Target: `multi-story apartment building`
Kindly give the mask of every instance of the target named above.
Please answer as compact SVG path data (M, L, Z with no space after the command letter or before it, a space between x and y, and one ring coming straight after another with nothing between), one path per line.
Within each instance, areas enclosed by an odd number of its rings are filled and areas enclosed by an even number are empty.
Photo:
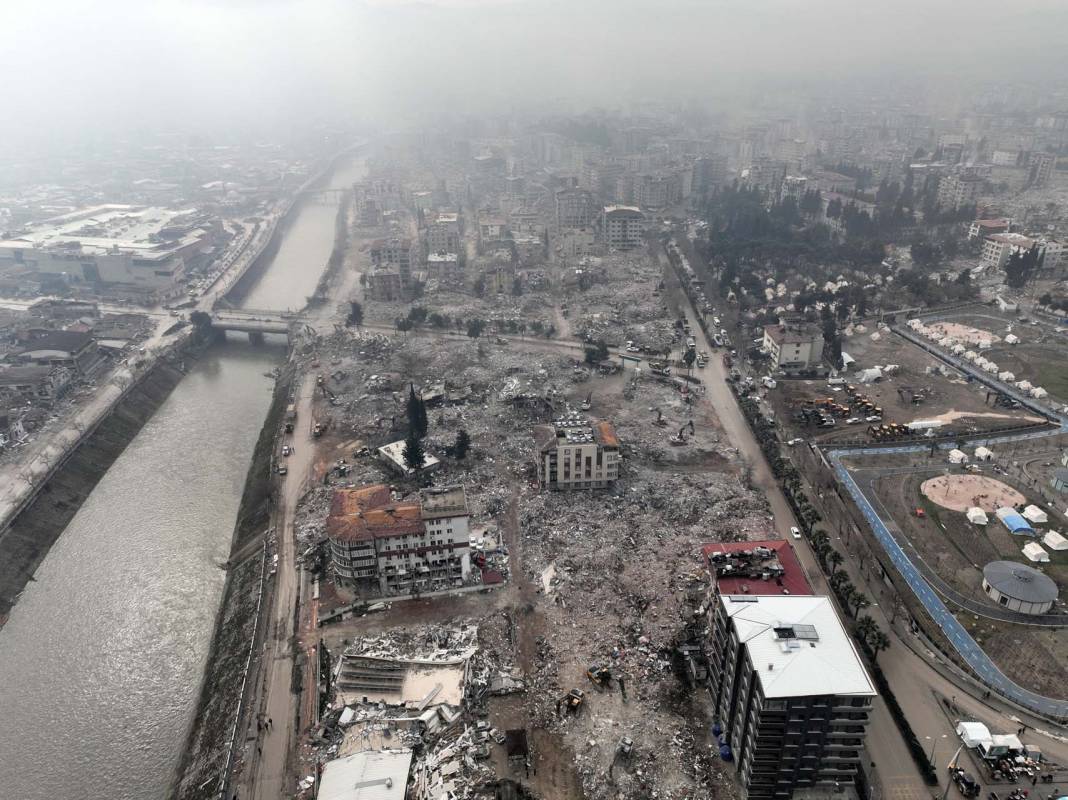
M860 775L870 708L877 691L828 597L715 593L709 614L708 666L710 691L725 745L729 745L746 800L785 800L801 789L832 792L855 783Z
M633 195L635 204L641 207L652 209L663 209L678 202L681 196L681 183L680 176L676 173L646 173L635 178L633 186Z
M986 236L1008 232L1012 223L1011 219L1007 218L997 218L993 219L981 219L973 221L969 228L968 239L985 238Z
M980 257L980 268L992 268L996 270L1004 267L1010 256L1015 252L1029 250L1036 243L1033 239L1018 233L1002 233L989 236L984 239Z
M460 214L453 212L441 212L427 225L427 254L440 253L460 253L462 232Z
M556 210L556 223L558 228L581 228L591 226L593 219L593 203L591 193L587 190L579 188L568 188L558 191L555 196Z
M609 487L618 477L621 460L619 441L613 426L608 421L598 421L591 426L582 416L575 415L554 421L551 425L536 426L535 431L538 481L542 488L557 489L584 489Z
M791 176L787 175L783 180L780 193L780 201L792 198L795 203L799 203L806 192L807 186L807 179L802 176Z
M413 254L413 248L412 241L407 238L391 238L387 239L380 239L373 242L370 249L370 256L372 265L375 270L394 270L398 273L402 287L406 288L410 285Z
M606 245L612 249L624 250L637 248L642 245L646 218L638 207L613 205L604 207L602 218L602 231Z
M1055 154L1042 152L1031 153L1029 161L1031 169L1031 183L1036 186L1042 186L1048 183L1052 176L1057 162L1057 157Z
M938 186L938 202L941 207L956 209L976 203L984 182L981 177L969 175L948 175L940 178Z
M819 326L807 323L790 323L765 327L762 347L769 355L772 369L787 372L800 372L818 366L822 360L824 340Z
M418 501L394 502L388 485L377 485L335 490L326 524L333 573L339 584L385 595L410 594L461 585L469 579L471 569L469 512L464 486L455 486L422 490Z

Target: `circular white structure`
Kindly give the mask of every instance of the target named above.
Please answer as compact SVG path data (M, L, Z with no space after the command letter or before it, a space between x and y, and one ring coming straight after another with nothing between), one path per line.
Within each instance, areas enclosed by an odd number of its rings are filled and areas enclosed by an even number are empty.
M1035 615L1047 613L1052 607L1058 595L1058 589L1053 580L1039 571L1025 565L1008 561L995 561L987 564L983 570L983 589L990 598L1002 606L1021 613Z

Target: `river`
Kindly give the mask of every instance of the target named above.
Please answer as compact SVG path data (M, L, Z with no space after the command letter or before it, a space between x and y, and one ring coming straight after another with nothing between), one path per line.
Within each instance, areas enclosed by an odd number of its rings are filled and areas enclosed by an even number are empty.
M271 400L272 380L264 375L285 356L281 346L254 347L236 337L205 354L107 472L46 557L0 633L0 800L47 800L106 797L115 800L155 800L166 795L193 711L225 579L219 565L226 560L252 451ZM315 286L333 247L336 204L309 201L295 208L274 259L243 302L247 308L299 308ZM359 177L362 163L343 163L331 176L331 187L344 187Z

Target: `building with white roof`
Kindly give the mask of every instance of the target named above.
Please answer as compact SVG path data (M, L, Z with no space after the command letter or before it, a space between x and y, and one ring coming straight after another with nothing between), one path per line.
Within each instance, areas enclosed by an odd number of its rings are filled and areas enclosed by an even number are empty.
M852 785L859 774L870 709L876 690L850 638L827 596L741 595L717 595L711 610L709 650L710 688L726 744L731 748L746 798L789 798L795 789Z
M324 765L317 796L318 800L404 800L407 795L407 788L413 753L409 750L368 750L330 761Z

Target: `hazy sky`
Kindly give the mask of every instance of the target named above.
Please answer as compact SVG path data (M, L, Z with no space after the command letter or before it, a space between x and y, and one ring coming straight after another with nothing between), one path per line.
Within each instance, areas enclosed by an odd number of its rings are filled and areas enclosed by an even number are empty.
M250 124L268 130L277 125L340 119L389 120L394 113L447 108L473 112L501 106L527 107L553 99L611 106L639 97L700 98L744 86L886 76L920 76L930 85L972 75L1048 76L1052 84L1066 75L1068 3L1052 0L946 2L933 0L423 0L2 0L4 46L0 50L0 83L6 118L0 134L34 139L42 131L75 136L81 131L219 129Z

